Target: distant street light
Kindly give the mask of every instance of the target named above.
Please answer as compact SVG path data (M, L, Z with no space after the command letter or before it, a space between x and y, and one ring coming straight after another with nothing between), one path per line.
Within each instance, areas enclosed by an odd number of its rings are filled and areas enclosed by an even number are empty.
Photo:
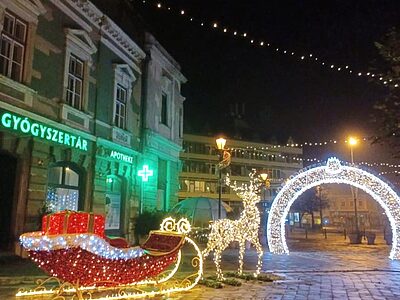
M219 186L218 191L218 219L221 219L221 205L222 185L222 167L221 163L223 160L223 156L224 148L227 140L222 137L221 137L217 139L216 138L216 143L218 151L218 159L219 157L218 170L219 178L218 182Z
M268 173L261 173L260 176L265 183L268 177Z
M319 202L319 208L320 220L320 224L321 230L323 226L323 222L322 205L322 193L321 195L322 188L319 184L316 188L317 193Z
M267 212L269 213L270 204L266 201L267 195L266 197L267 191L270 187L270 180L268 177L268 173L264 171L260 174L260 176L263 182L262 183L262 193L261 206L262 210L261 219L260 221L261 225L259 229L260 230L259 234L262 245L266 245L265 234L264 235L266 228L266 220L267 216L265 212L266 210L264 205L267 205Z
M358 235L359 233L358 214L357 209L357 189L352 186L351 185L351 190L354 201L354 205L355 223L355 228ZM350 146L351 162L352 165L354 165L354 149L353 149L358 143L358 139L354 137L349 137L348 141Z
M268 173L263 172L263 173L260 174L260 176L263 181L263 199L261 200L265 200L266 197L265 196L266 188L267 190L270 186L270 182L268 178Z

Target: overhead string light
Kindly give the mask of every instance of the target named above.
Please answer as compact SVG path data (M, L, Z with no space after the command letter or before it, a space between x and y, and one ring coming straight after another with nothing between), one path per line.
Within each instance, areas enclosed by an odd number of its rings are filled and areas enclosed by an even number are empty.
M327 146L331 144L347 144L348 142L347 140L337 139L328 139L330 140L316 141L307 141L299 143L288 143L284 145L272 145L262 146L254 147L256 146L237 147L233 147L230 149L247 151L250 150L260 151L271 150L281 148L282 148L283 151L285 147L288 148L294 148L315 147L320 147ZM360 142L363 141L365 142L369 140L369 138L365 137L359 139Z
M392 174L399 175L400 173L400 171L396 170L394 171L388 171L380 172L379 175L394 175Z
M385 162L371 162L361 161L359 162L355 162L354 165L361 166L365 166L375 168L373 167L384 168L400 168L400 164L393 164ZM294 157L293 160L297 160L305 162L321 162L324 161L317 158L308 158ZM400 174L400 171L387 171L389 172L383 172L378 174L380 175L384 174L388 174L391 172ZM342 160L339 162L343 163L347 163L348 162Z
M223 26L221 22L215 21L211 22L198 19L188 15L184 9L173 9L169 6L165 6L162 2L157 1L157 2L145 0L141 0L142 4L147 4L158 9L163 9L172 12L177 12L179 16L186 18L190 22L194 23L206 28L211 28L214 30L218 30L227 35L230 35L239 38L243 38L248 40L250 45L260 47L265 47L271 49L274 53L278 53L296 58L299 62L307 61L307 62L316 64L329 70L344 73L358 77L364 77L372 80L385 86L389 86L394 88L398 88L400 83L394 79L386 75L369 72L356 71L349 65L342 65L331 63L319 57L313 53L301 53L287 49L287 48L277 46L260 38L257 38L246 31L233 29L228 26Z
M400 168L400 164L393 164L385 162L372 162L374 163L366 162L363 161L356 164L361 165L365 165L369 167L378 167L395 168Z
M307 158L298 156L278 154L274 154L262 152L268 150L268 147L263 147L263 150L260 150L260 148L230 148L229 150L233 152L233 158L238 156L234 154L238 152L245 156L247 155L249 159L271 160L272 161L278 158L285 159L289 159L293 161L302 162L306 162L319 163L324 160L314 157L310 158L310 157ZM400 164L393 164L385 162L371 162L361 161L355 163L355 165L371 167L386 168L400 168ZM344 163L346 161L340 161Z

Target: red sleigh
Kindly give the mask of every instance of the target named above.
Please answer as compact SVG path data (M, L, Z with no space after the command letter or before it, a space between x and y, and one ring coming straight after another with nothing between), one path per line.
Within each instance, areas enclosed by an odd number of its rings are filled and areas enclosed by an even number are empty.
M202 275L202 262L201 253L196 244L185 235L190 231L190 224L186 219L182 219L177 222L171 218L164 219L160 230L150 232L149 236L145 243L139 247L129 247L121 240L110 240L104 236L104 216L68 211L64 211L44 217L42 231L23 234L20 238L21 243L28 253L30 258L42 269L51 276L48 280L39 282L36 289L28 291L22 290L18 292L16 296L51 295L57 297L70 294L75 295L80 299L85 299L85 293L91 299L95 299L97 294L104 298L104 292L109 299L125 299L188 290L197 284ZM196 272L179 282L175 281L170 286L168 282L178 270L181 262L181 250L185 243L190 244L195 248L196 256L192 259L192 264ZM49 287L49 282L54 280L59 284L55 287Z

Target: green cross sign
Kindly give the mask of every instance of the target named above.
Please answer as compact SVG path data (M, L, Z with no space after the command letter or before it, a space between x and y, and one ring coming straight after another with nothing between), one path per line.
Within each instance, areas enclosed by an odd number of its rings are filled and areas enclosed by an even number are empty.
M148 180L148 177L153 176L153 170L150 170L148 165L144 165L142 170L139 170L138 172L138 176L142 177L142 181L145 182L149 181Z

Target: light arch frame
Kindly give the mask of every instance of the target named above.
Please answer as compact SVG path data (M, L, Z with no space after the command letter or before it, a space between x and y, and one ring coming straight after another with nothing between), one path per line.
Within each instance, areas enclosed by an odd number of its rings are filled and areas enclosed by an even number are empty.
M400 231L400 199L396 192L386 183L375 175L367 171L353 165L342 165L337 158L333 157L328 159L326 165L319 166L311 168L299 173L295 176L287 181L274 200L271 207L268 218L267 235L268 243L270 251L275 254L289 254L289 250L286 243L285 234L285 222L291 206L298 197L307 190L318 185L331 183L346 184L356 187L366 192L375 200L379 203L384 210L389 220L393 236L392 243L392 247L389 258L394 259L400 259L400 246L398 243L400 239L399 235Z

